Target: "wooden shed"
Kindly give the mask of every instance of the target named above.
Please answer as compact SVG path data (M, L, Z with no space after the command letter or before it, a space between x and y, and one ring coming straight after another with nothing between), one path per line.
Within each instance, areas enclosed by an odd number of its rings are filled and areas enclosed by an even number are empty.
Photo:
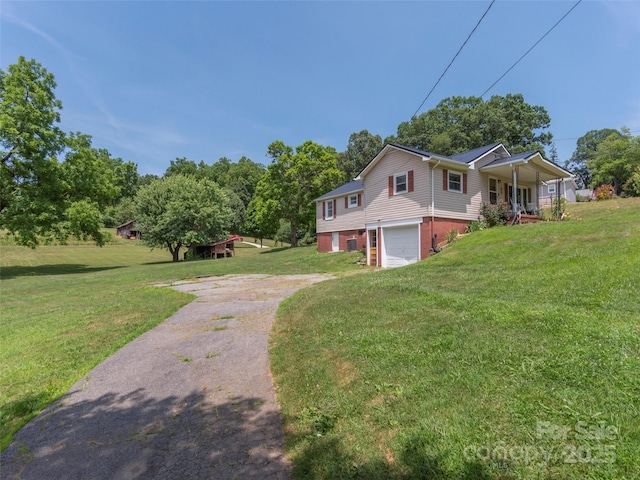
M189 250L195 258L212 259L233 257L235 256L234 243L235 239L227 239L209 244L192 246Z
M131 239L140 240L141 238L141 233L138 229L137 225L135 221L131 220L120 225L116 227L116 236L127 239Z

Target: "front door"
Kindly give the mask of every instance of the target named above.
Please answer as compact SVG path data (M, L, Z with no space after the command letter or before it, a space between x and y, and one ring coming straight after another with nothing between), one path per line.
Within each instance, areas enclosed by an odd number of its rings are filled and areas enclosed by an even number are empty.
M377 230L373 229L368 231L369 243L369 266L377 266Z
M527 187L519 187L517 190L517 198L516 203L524 210L526 210L528 202L531 200L528 197L528 191ZM513 186L509 184L509 197L513 203Z
M332 251L334 252L338 252L339 250L339 233L337 232L333 232L332 235Z

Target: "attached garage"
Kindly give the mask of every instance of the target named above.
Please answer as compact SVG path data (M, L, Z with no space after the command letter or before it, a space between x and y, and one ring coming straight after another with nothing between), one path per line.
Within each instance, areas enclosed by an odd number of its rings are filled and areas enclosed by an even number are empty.
M420 258L419 224L395 227L387 227L382 229L383 256L382 261L382 266L389 268L402 266L418 262Z

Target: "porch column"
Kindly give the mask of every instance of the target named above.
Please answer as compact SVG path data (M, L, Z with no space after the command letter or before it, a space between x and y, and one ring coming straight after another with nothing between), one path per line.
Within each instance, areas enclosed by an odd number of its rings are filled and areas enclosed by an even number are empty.
M512 205L513 213L517 215L517 206L518 172L518 167L514 165L512 172L513 179L512 180L513 185L512 194Z
M540 187L539 172L540 171L536 170L536 199L535 203L536 209L536 214L539 215L539 208L540 210L539 201Z

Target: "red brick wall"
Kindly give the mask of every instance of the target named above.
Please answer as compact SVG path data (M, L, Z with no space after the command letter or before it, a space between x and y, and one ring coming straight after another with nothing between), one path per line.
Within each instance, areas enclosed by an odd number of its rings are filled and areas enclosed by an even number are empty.
M351 230L347 231L343 231L339 232L339 251L347 251L347 239L357 238L358 242L358 249L362 250L366 248L366 230ZM317 234L317 248L319 252L332 252L332 232L322 233Z
M438 245L446 241L446 234L452 230L457 230L460 234L464 233L466 226L471 222L467 220L441 218L435 217L433 225L433 232L431 226L431 217L425 217L421 226L421 258L425 258L428 257L432 243L432 235L436 233L437 237L436 241Z
M317 233L317 248L318 252L332 252L332 233Z

